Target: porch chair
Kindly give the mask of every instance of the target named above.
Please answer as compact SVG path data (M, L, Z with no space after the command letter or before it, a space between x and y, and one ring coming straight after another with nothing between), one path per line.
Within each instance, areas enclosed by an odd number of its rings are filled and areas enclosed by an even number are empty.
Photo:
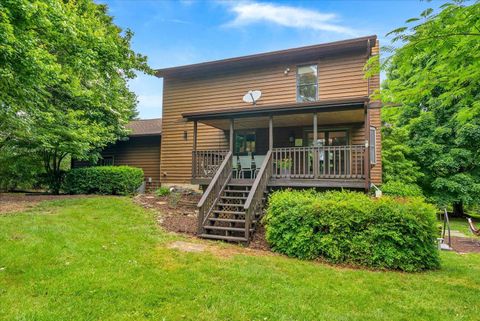
M254 178L256 178L257 174L259 171L265 159L265 155L254 155L254 158L256 167L254 173L253 172Z
M240 162L241 167L239 176L243 179L244 177L245 179L245 173L248 172L250 173L250 178L253 178L253 174L252 165L251 156L239 156Z

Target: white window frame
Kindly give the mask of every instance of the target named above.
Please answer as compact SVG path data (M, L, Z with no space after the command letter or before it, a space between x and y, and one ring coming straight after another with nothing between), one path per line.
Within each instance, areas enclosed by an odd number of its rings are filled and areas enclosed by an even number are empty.
M319 93L318 69L318 64L314 63L311 64L307 64L297 65L296 70L296 99L297 103L306 102L304 101L299 101L299 89L301 85L300 86L299 79L299 72L298 74L299 68L304 67L315 66L316 70L315 95L315 101L318 101Z

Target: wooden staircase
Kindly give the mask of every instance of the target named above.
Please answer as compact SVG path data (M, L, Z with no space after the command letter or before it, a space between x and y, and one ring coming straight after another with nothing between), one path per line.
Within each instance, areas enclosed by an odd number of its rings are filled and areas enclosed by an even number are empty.
M203 225L203 233L198 236L204 238L240 242L248 242L250 237L254 232L260 219L263 214L263 210L265 203L265 195L262 199L262 203L261 210L254 213L247 233L246 222L246 211L244 206L252 187L254 180L239 180L231 179L221 194L217 203L211 213Z
M271 151L268 152L263 163L257 174L255 179L245 180L232 179L232 152L230 151L226 156L206 190L198 204L198 235L204 238L237 242L249 242L263 214L264 210L267 188L267 184L272 174L272 155Z

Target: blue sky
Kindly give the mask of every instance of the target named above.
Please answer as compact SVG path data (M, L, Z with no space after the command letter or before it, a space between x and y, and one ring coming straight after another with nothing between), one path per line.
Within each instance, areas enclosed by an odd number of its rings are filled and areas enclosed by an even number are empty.
M123 28L130 28L135 34L132 45L135 51L148 56L149 65L154 69L201 62L333 41L375 34L379 37L382 46L390 41L384 36L391 30L404 25L406 19L419 16L420 12L429 7L437 7L441 2L430 3L416 0L390 1L283 1L279 2L251 1L185 1L96 0L107 4L116 24ZM139 101L138 107L140 118L149 118L162 117L162 80L153 76L140 75L130 83L130 88L137 94Z

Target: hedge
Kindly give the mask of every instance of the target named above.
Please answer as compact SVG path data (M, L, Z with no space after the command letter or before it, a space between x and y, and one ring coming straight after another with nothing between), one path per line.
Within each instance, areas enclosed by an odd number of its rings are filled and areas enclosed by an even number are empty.
M96 167L88 167L73 169L68 172L64 180L63 189L66 193L73 194L97 194L120 195L124 195L133 194L143 182L144 178L143 169L127 166L98 166Z
M439 268L439 257L436 245L435 208L420 198L403 199L399 200L386 196L379 199L373 199L361 193L351 192L332 192L318 193L314 191L295 191L287 190L274 193L270 198L267 213L264 219L267 240L273 250L290 256L305 259L323 258L330 262L360 265L382 269L393 269L407 271L416 271Z
M389 181L379 187L385 195L404 197L422 197L423 195L421 188L415 184L407 184L402 182L394 181Z

